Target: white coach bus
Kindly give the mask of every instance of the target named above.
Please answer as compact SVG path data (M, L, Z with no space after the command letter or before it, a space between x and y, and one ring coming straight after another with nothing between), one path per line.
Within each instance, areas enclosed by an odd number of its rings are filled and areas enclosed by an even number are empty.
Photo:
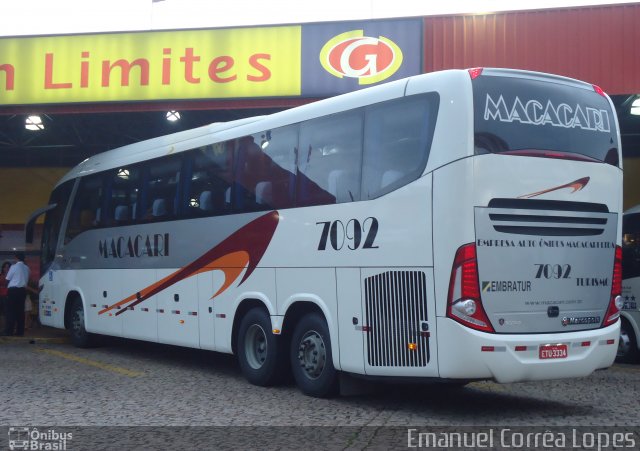
M69 172L55 187L46 211L42 245L41 314L43 324L70 329L75 344L86 347L97 333L237 354L245 378L257 385L274 384L290 371L303 393L326 397L337 391L340 373L372 378L520 381L583 376L613 363L620 333L622 168L619 132L613 104L598 86L542 73L486 68L424 74L270 115L198 128L126 146L91 157Z

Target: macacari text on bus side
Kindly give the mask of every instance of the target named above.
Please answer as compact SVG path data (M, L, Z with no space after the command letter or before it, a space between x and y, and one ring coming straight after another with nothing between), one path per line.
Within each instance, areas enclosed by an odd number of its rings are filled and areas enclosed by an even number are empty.
M128 237L123 236L100 240L98 244L98 250L101 257L106 258L121 258L162 257L169 256L169 233L160 234L128 236Z

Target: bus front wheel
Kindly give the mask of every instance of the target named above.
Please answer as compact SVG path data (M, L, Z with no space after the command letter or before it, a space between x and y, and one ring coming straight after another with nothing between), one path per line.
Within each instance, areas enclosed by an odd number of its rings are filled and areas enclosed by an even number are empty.
M250 383L260 386L270 386L280 382L285 372L286 352L282 343L282 339L271 332L271 320L268 313L263 308L253 308L243 318L238 329L237 344L238 361L244 376Z
M82 302L80 298L76 297L71 304L70 321L71 340L75 347L86 348L93 346L95 342L95 336L87 331L85 327L85 316Z
M324 398L332 396L337 392L338 384L337 372L333 364L330 337L328 327L324 318L315 312L301 318L294 330L291 342L291 349L290 353L292 372L297 385L302 392L310 396Z

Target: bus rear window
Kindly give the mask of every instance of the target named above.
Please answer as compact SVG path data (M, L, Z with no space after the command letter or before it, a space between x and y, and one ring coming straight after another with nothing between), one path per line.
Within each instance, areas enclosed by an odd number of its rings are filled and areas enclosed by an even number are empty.
M618 152L619 148L615 118L608 99L591 88L584 88L559 81L484 75L472 80L474 100L474 137L476 154L494 153L605 162L619 166Z

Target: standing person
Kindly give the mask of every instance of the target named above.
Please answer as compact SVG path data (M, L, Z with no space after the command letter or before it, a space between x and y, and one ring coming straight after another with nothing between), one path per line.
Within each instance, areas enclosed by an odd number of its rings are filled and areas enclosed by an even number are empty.
M25 309L26 289L29 279L30 270L24 262L25 258L24 252L19 251L15 253L16 262L10 268L5 279L9 280L8 287L8 309L7 321L5 327L5 335L13 335L15 329L15 335L20 336L24 336L24 313Z
M0 272L0 321L0 331L4 330L6 319L7 312L8 280L5 278L11 265L10 261L5 261L2 265Z

